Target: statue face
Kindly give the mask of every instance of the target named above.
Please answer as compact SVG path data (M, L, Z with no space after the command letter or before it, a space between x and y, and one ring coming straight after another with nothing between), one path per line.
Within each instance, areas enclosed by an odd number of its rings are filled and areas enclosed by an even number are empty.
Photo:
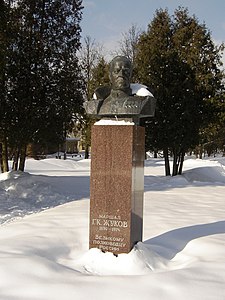
M122 90L126 88L130 87L131 68L131 65L128 59L120 59L113 61L111 66L110 73L110 78L112 86L113 89Z

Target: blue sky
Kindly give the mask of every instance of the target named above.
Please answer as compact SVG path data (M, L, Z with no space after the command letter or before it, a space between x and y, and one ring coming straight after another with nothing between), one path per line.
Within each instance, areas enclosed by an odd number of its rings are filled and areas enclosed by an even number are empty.
M218 44L225 40L225 0L146 0L83 0L84 9L83 10L83 19L81 23L82 31L82 37L89 36L94 40L104 46L106 51L113 51L118 44L117 43L122 37L122 33L126 33L133 24L146 31L148 23L150 23L154 16L156 9L163 8L167 8L171 16L178 6L187 7L191 16L195 14L199 21L201 23L205 22L206 26L211 32L213 38Z

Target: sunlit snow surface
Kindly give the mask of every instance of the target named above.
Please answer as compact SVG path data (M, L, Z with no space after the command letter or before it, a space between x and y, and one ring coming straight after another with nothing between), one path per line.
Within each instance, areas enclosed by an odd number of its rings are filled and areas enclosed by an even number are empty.
M113 299L146 299L161 300L200 299L225 300L225 158L219 157L203 160L186 158L184 165L184 172L183 176L165 177L163 160L151 158L145 162L144 227L143 242L139 242L129 254L121 254L117 257L110 253L103 253L97 249L88 249L89 186L90 160L81 160L69 159L65 161L52 158L38 161L27 160L26 173L16 172L0 174L0 256L0 300L36 300Z

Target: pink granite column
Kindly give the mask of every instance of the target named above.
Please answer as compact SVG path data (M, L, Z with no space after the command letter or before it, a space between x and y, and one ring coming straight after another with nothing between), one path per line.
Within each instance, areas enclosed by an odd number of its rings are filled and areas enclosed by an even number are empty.
M89 244L90 248L98 248L104 251L114 252L114 254L123 253L127 253L131 250L135 243L142 240L143 204L144 176L144 160L145 156L144 145L145 131L143 127L132 125L94 125L92 128L91 169L90 196L90 235Z

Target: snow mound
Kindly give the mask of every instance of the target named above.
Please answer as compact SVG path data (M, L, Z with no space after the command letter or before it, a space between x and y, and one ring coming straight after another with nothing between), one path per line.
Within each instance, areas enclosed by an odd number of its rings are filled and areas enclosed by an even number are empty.
M68 158L65 160L61 159L49 158L45 158L47 159L40 160L28 159L27 162L26 170L30 173L35 174L42 174L46 173L49 176L57 176L59 173L60 177L63 173L64 176L70 176L72 171L77 171L88 170L90 164L90 160L87 159L75 158L72 159Z
M203 167L195 168L191 170L188 170L183 173L183 176L190 182L218 183L225 183L225 171L222 165L220 166L207 166Z
M156 253L150 249L149 245L144 245L141 241L134 246L134 247L130 253L126 254L120 254L116 256L109 252L104 253L100 250L96 248L91 249L83 255L78 260L74 261L73 268L80 272L85 274L106 276L104 275L142 275L147 274L153 271L161 270L165 270L167 267L167 261Z
M76 161L74 162L73 160L73 165L76 167L73 167L80 171L88 171L89 173L90 167L91 159L83 159L81 160Z
M28 173L24 172L16 171L11 171L6 173L0 174L0 194L1 198L0 205L0 224L11 221L13 219L41 211L45 209L59 205L69 201L68 196L65 195L56 190L53 184L51 184L46 180L46 176L42 176L32 175Z

